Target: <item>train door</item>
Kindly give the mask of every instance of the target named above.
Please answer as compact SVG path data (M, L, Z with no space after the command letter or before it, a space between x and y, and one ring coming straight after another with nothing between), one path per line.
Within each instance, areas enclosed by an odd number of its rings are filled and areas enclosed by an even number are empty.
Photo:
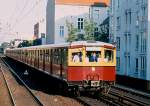
M50 73L53 74L53 49L51 49L50 52Z
M29 64L32 65L33 51L31 49L30 51L30 59Z
M49 68L50 64L49 59L50 55L48 54L50 54L48 49L46 49L45 52L45 72L46 70L49 74L49 72L50 66Z
M42 61L43 65L43 69L45 72L45 62L46 58L45 54L46 50L44 48L43 51L43 63Z
M42 55L43 51L41 50L40 50L39 63L39 69L41 69L42 71L43 65L43 61L42 63L43 57L43 53Z
M61 62L60 66L61 74L60 74L62 78L66 78L67 74L67 61L68 53L68 49L66 48L61 48L61 50L60 54L61 52L60 57Z
M32 66L37 67L37 63L36 65L37 59L37 50L35 48L34 53L34 65Z
M34 66L34 56L35 58L34 54L34 50L32 50L32 58L31 56L32 60L31 65Z
M39 66L40 56L40 50L37 50L37 67L39 70Z

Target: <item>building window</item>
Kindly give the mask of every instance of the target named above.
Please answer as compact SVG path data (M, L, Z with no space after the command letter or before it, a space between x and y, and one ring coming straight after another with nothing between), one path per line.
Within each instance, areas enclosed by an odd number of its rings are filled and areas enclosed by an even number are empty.
M129 21L131 25L132 17L132 13L130 8L129 11Z
M95 10L94 13L94 17L95 19L99 19L99 14L100 16L99 11L100 10Z
M121 23L119 22L121 22L120 17L117 17L117 30L121 29L120 28Z
M146 56L141 56L141 70L140 75L141 77L145 77L146 75Z
M136 0L136 5L139 5L139 0Z
M126 8L125 13L125 23L128 24L128 10Z
M94 27L94 36L98 36L99 35L99 31L97 26L95 29Z
M130 56L128 56L128 62L129 72L130 70Z
M119 1L121 0L117 0L117 6L119 9L120 2Z
M64 37L64 26L60 26L60 37Z
M136 58L136 71L135 71L138 75L138 58Z
M140 41L140 43L141 53L145 53L146 51L146 45L147 47L146 41L147 43L146 36L146 32L141 32Z
M83 25L84 21L83 18L78 18L78 30L83 30Z
M116 38L117 42L117 51L120 51L120 37L118 37Z
M117 57L117 71L120 71L120 57Z
M139 16L139 11L137 11L136 14L136 26L139 26L139 19L140 21Z
M137 34L136 39L136 51L138 51L139 47L139 36Z
M146 7L144 5L142 8L142 21L145 21L146 11Z

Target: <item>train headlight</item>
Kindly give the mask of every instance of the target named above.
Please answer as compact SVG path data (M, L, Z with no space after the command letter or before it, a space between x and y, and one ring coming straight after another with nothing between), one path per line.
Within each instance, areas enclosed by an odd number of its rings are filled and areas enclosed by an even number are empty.
M92 67L92 71L94 72L95 71L95 67Z

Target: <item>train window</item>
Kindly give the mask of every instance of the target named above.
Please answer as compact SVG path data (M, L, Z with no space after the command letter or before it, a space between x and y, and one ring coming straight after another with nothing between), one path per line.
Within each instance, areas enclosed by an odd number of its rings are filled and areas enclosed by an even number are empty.
M42 60L42 55L43 57L42 51L41 49L40 52L40 60Z
M54 56L56 65L57 64L59 64L59 49L55 49L55 55Z
M29 50L29 58L31 58L32 52L33 51Z
M28 52L26 50L25 52L25 56L27 57L28 56Z
M46 62L49 62L49 50L46 50L45 56Z
M49 48L48 52L49 50L49 61L48 59L49 63L51 59L51 50Z
M67 65L68 55L67 57L68 51L68 49L64 48L62 51L62 63L65 67Z
M38 50L38 62L40 58L40 50Z
M56 64L60 64L60 49L55 49L55 55L54 53L55 62Z
M56 63L55 57L56 53L56 51L57 50L53 49L53 63Z
M59 52L58 59L58 63L61 64L62 62L62 60L61 57L62 59L61 54L62 52L60 48L59 47Z
M29 50L28 50L28 55L29 59L31 55L31 51Z
M113 51L111 50L105 50L105 60L104 58L105 62L109 62L113 61Z
M82 52L73 52L72 55L72 62L82 62Z
M86 54L86 62L99 62L101 59L101 51L87 51Z

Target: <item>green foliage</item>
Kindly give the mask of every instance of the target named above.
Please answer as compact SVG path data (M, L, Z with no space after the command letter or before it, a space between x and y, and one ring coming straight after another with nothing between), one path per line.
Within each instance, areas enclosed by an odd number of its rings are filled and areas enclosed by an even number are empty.
M32 45L29 41L25 40L17 46L20 48L21 47L27 47Z
M78 39L77 35L76 34L78 31L78 29L74 27L73 23L69 23L67 20L66 23L68 30L68 35L67 42L77 41Z
M87 40L96 41L94 40L99 41L107 42L109 41L108 37L109 33L109 29L107 27L107 31L105 31L101 29L101 31L95 32L95 28L97 27L96 23L92 22L94 21L89 21L85 20L84 23L84 32L81 33L73 24L74 23L71 23L67 21L66 22L68 30L68 37L66 41L69 42L76 41Z
M84 29L85 33L84 38L86 40L95 40L94 35L94 29L96 26L96 24L94 22L85 20L84 23Z
M99 35L97 36L95 36L95 40L105 42L109 42L108 34L103 33L99 33Z

